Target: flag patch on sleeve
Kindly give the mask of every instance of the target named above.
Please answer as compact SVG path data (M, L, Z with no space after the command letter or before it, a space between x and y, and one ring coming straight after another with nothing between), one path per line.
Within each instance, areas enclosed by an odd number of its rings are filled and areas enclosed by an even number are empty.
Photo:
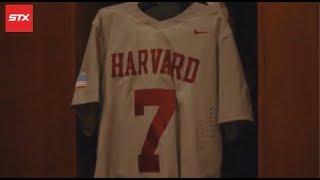
M83 87L87 86L87 74L84 72L80 72L80 73L76 82L75 88L76 86L76 88L79 87Z

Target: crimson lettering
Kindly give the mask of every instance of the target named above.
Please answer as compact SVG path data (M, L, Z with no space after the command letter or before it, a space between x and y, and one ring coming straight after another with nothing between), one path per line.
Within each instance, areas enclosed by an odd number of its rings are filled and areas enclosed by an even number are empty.
M123 77L123 57L124 53L115 53L111 55L112 57L112 77Z
M175 52L170 49L154 49L146 50L148 49L143 49L136 52L130 51L123 53L115 53L111 54L111 64L112 72L111 76L114 78L121 78L125 76L134 76L148 74L150 73L155 74L159 74L167 75L182 81L189 83L193 83L195 82L200 63L199 59Z
M139 74L140 76L142 72L142 68L143 68L145 73L147 74L148 72L147 68L148 52L147 50L140 50L138 51L139 67Z
M129 71L131 71L131 74L130 75L135 75L137 74L134 66L133 60L133 56L131 50L128 54L128 62L125 74L125 76L128 76L129 74Z

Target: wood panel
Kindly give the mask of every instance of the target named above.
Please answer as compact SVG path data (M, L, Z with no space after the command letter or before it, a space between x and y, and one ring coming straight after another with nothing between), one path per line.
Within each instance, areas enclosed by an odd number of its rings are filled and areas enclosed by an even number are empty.
M319 141L318 131L319 109L318 99L319 85L319 58L318 54L319 48L319 26L318 22L319 14L318 3L306 3L259 3L258 9L259 35L259 142L259 177L318 177Z
M70 108L70 104L73 92L75 59L74 52L74 20L73 3L34 3L34 33L5 33L3 20L0 24L0 49L1 53L0 80L1 84L0 93L0 112L1 116L0 137L0 177L74 177L76 173L76 169L75 120ZM4 3L0 4L0 12L4 12ZM4 19L4 13L0 13L0 20Z

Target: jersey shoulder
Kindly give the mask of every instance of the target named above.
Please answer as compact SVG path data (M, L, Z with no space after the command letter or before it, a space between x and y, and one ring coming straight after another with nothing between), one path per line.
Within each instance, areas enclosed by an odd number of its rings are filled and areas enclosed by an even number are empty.
M102 9L99 9L98 13L100 13L102 15L107 14L113 12L121 12L125 13L128 12L124 10L132 9L131 8L133 4L132 3L132 2L122 2L124 3L120 3L116 4L101 8Z
M224 2L207 2L208 6L212 8L212 9L217 11L222 12L222 13L227 20L229 17L229 11L227 7Z
M92 25L101 25L101 22L108 24L112 23L112 19L116 16L128 14L129 12L133 10L132 5L133 5L132 2L124 2L126 3L122 3L116 4L101 8L97 11L96 15L92 22Z
M112 16L119 15L125 15L130 14L130 12L134 10L133 5L134 5L133 2L123 2L125 3L121 3L104 7L98 10L98 14L97 12L96 18L105 19L107 19Z
M204 4L196 2L197 4L197 5L194 11L196 11L196 12L192 14L195 14L203 16L210 17L209 19L215 18L213 19L219 19L226 20L227 18L227 16L224 11L224 8L226 8L221 5L221 2L205 2L208 4Z
M220 15L225 15L225 14L227 10L227 9L226 5L222 2L207 2L206 1L207 5L202 4L202 8L206 11L211 14Z

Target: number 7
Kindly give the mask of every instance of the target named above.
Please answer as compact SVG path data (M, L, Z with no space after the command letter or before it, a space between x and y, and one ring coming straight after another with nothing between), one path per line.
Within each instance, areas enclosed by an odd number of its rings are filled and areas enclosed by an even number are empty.
M160 138L167 126L176 108L176 101L175 90L161 89L143 89L141 90L136 90L134 96L134 107L135 115L138 116L144 115L144 106L159 106L159 109L154 117L147 133L147 136L144 142L141 153L138 157L139 172L160 172L159 163L159 155L154 154L155 151L159 143Z

